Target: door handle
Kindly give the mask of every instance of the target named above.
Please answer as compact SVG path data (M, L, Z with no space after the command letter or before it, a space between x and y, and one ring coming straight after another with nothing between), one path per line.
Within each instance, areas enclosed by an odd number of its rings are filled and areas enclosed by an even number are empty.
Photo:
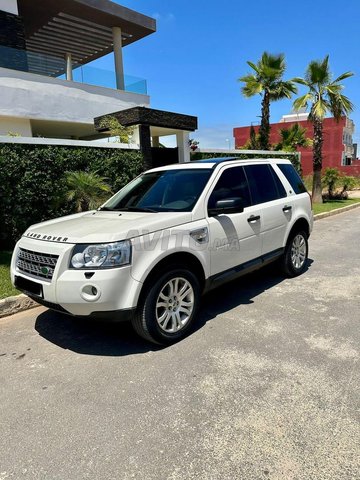
M256 216L252 215L247 219L248 223L254 223L259 220L260 220L260 215Z
M292 210L292 206L286 206L288 205L284 206L282 210L286 213Z

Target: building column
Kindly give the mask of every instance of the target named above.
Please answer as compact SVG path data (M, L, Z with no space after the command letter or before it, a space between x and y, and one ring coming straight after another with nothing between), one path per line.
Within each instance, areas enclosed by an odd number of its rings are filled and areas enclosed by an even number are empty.
M122 44L122 33L120 27L113 27L113 29L114 55L115 66L116 80L117 89L121 90L125 90L124 75L123 67Z
M190 162L190 157L189 136L189 132L183 131L179 131L176 135L177 140L177 144L179 156L179 163Z
M152 146L156 148L159 148L160 147L160 143L159 136L153 136L152 139Z
M143 156L143 162L145 170L149 169L153 167L152 158L151 142L150 125L139 125L139 132L140 150Z
M67 53L65 54L66 68L66 80L71 81L73 80L72 61L72 57L71 53Z

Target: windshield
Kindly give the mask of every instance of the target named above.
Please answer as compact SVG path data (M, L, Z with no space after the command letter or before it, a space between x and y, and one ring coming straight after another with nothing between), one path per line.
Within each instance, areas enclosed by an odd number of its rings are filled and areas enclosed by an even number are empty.
M187 212L192 210L211 175L213 169L195 169L177 169L146 173L138 177L128 184L106 203L101 209L106 210L129 211L162 212Z

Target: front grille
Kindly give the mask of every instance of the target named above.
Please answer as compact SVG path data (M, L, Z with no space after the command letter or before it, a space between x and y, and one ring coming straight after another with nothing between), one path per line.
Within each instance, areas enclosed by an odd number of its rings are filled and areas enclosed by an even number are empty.
M16 264L17 269L22 272L30 275L35 277L42 278L46 280L52 280L57 261L59 257L56 255L41 253L28 250L20 248L18 254Z

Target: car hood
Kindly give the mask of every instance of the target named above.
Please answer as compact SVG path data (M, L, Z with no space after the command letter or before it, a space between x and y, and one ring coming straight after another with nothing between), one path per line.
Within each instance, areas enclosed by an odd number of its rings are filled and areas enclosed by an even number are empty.
M44 241L63 243L103 243L116 241L133 238L160 230L167 229L187 223L191 221L192 215L190 212L168 212L154 213L132 212L121 212L91 211L92 212L81 213L48 221L34 225L27 230L23 235L26 237Z

